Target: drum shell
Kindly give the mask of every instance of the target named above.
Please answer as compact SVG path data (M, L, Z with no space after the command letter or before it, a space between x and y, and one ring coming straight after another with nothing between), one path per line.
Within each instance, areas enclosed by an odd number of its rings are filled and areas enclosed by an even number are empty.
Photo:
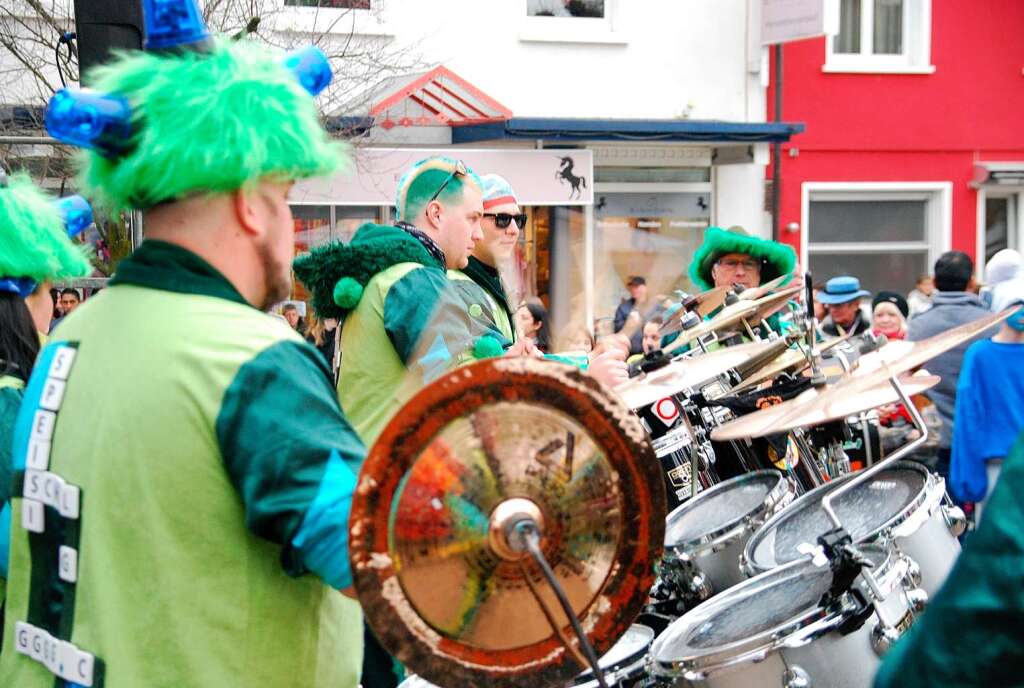
M912 504L877 529L857 539L858 544L887 544L892 542L920 566L922 574L922 588L930 595L936 593L951 569L960 550L960 544L946 523L943 504L944 481L921 466L907 462L898 462L891 468L918 472L926 475L923 488ZM771 519L749 538L742 557L741 568L746 575L753 576L777 568L759 561L754 555L758 545L767 532L790 515L783 511ZM820 504L822 495L841 483L831 482L799 498L791 505L791 509L800 509L803 503L815 500Z

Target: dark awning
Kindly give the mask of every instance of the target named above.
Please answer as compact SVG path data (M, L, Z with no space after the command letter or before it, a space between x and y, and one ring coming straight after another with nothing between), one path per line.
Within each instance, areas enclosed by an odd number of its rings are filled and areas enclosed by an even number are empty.
M777 122L751 123L699 120L576 119L558 118L532 118L514 117L504 121L452 126L452 144L464 144L504 140L584 141L630 141L770 143L788 141L791 136L805 130L804 123Z

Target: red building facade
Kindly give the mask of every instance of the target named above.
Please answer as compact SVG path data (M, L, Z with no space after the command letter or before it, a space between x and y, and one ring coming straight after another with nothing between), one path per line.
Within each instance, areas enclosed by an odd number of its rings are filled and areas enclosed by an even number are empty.
M986 257L1005 247L1021 248L1024 219L1024 40L1024 1L1014 0L840 0L840 35L786 44L783 62L783 118L806 123L806 131L783 146L779 239L793 245L818 282L838 274L857 275L868 289L910 290L918 275L930 272L935 259L945 250L957 249L972 255L980 271ZM768 103L775 103L773 83Z

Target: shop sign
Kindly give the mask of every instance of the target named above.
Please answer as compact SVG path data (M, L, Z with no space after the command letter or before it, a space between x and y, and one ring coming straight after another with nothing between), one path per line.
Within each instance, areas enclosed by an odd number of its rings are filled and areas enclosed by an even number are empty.
M772 45L821 36L838 34L839 27L838 0L762 0L761 9L761 45Z
M515 190L522 206L589 205L593 203L593 157L591 151L575 149L511 150L361 148L354 151L354 161L349 171L333 177L305 180L296 184L289 199L292 204L323 204L369 206L394 204L399 179L418 160L437 155L460 159L478 174L496 173L507 179Z

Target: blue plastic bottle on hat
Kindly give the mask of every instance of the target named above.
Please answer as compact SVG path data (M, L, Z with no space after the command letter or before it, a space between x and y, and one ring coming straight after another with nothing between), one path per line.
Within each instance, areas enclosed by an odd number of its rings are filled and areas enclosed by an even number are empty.
M331 82L333 75L327 56L316 46L309 46L290 52L285 57L283 63L285 67L292 71L298 81L311 96L316 96L326 88Z
M54 203L63 218L68 237L73 238L92 225L94 220L92 208L85 198L79 195L74 195L59 199Z
M165 50L177 48L190 49L205 49L211 43L211 37L196 3L192 0L143 0L143 9L145 37L143 46L145 50Z
M50 135L65 143L96 150L107 157L114 157L125 150L129 143L132 135L130 106L124 98L102 94L86 89L61 89L50 99L44 117L45 126Z

